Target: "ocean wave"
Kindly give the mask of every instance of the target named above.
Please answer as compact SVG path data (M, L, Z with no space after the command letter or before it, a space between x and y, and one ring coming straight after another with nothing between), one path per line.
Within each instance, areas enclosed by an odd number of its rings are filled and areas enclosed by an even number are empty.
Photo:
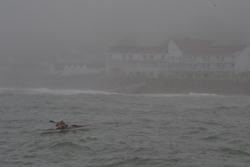
M135 96L139 96L154 97L220 97L221 95L212 94L200 93L190 93L188 94L138 94Z
M82 146L76 143L70 141L67 141L63 142L54 143L49 147L52 148L71 148L78 149L82 149Z
M241 156L246 156L250 157L250 153L242 150L238 150L229 148L219 148L219 150L218 151L229 154Z
M109 167L118 166L127 166L125 165L134 166L149 166L151 163L153 167L156 163L154 159L152 158L146 158L138 157L138 156L126 158L124 157L118 157L116 156L111 158L105 159L107 158L101 158L93 159L92 161L99 164L101 163L102 164L105 166Z
M194 127L190 128L187 129L190 129L190 132L188 133L193 134L201 134L199 133L204 132L208 130L209 129L207 129L204 127L197 127L193 128Z
M240 107L234 106L221 106L214 109L221 110L230 110L231 109L236 110L240 109Z
M212 136L208 136L208 137L201 138L201 140L209 141L213 142L218 140L221 139L217 136L213 135Z
M44 94L61 95L74 95L87 94L98 95L102 94L105 95L111 95L116 94L118 93L112 93L104 91L90 90L79 90L61 89L54 89L44 88L26 89L10 89L4 88L6 89L0 89L0 92L8 92L20 94Z
M155 97L202 97L209 97L213 96L217 97L221 96L221 95L205 93L194 93L192 92L188 94L128 94L112 92L107 91L93 90L86 90L68 89L58 89L40 88L29 89L13 88L0 88L0 93L7 93L28 94L43 94L62 95L79 95L83 94L102 95L115 95L134 96Z

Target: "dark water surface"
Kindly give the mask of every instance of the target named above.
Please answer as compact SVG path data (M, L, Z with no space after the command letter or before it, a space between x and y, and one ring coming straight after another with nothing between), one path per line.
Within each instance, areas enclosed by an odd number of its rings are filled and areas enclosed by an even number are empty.
M16 166L25 167L29 166L72 167L132 167L136 166L147 167L185 166L214 167L248 167L250 162L250 97L242 96L236 96L232 97L202 94L176 95L134 95L112 94L105 92L37 89L31 90L20 90L0 89L0 166ZM37 129L55 128L55 124L48 122L50 120L58 121L63 118L68 124L91 124L84 130L42 134L38 133Z

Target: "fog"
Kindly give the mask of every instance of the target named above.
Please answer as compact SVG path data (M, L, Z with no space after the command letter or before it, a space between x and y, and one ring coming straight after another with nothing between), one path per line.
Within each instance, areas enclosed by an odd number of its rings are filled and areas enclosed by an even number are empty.
M250 35L250 12L249 8L250 4L249 0L182 0L81 0L75 0L71 1L67 0L10 0L2 0L0 3L0 37L1 55L5 54L33 52L40 52L55 51L59 46L70 45L106 47L116 45L129 38L130 44L148 46L161 44L165 40L172 38L180 38L188 36L192 38L211 39L218 43L249 43Z

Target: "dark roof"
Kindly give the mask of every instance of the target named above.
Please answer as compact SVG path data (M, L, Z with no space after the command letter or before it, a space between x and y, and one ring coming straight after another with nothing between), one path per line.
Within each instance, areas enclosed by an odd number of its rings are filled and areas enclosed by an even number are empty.
M78 53L72 54L63 53L57 56L61 57L59 58L62 59L77 59L77 60L85 58L84 55L79 53L78 55Z
M231 54L242 50L247 46L245 45L239 45L241 46L235 45L214 45L212 40L198 40L184 39L182 40L173 40L174 43L178 46L181 51L187 54Z
M219 46L214 46L214 50L212 50L216 53L221 54L219 53L226 54L230 54L235 53L239 51L242 51L245 47L246 49L247 45L230 45L226 46L220 45L222 46L217 45Z
M168 53L168 48L166 47L109 47L108 53L118 53L131 54L136 53L153 54L157 53L161 54L165 54Z
M74 66L79 66L77 65L82 66L84 66L86 64L80 63L53 63L52 65L57 69L63 69L67 64L69 67Z
M54 63L53 65L55 69L62 69L67 65L69 66L67 67L75 66L73 67L79 66L81 67L86 66L88 68L98 68L96 69L101 68L105 68L105 64L103 63Z

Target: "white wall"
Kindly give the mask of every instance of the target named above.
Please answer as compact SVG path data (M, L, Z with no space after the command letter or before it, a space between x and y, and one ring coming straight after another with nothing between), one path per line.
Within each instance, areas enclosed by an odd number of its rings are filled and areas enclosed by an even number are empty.
M168 54L166 53L139 53L141 54L135 53L129 53L123 54L124 53L119 53L113 54L109 53L107 54L106 65L106 72L109 73L112 68L117 67L121 68L126 74L137 72L146 73L148 74L153 73L154 76L158 76L157 75L160 71L160 62L167 60ZM164 55L165 59L163 60L162 59L162 55ZM123 58L123 55L126 55L126 59ZM131 60L130 55L134 56L133 57ZM144 54L145 56L146 54L146 60L145 58ZM110 60L110 56L111 54L111 58ZM152 58L153 55L153 60Z
M243 72L249 72L250 70L250 46L247 46L241 53L236 56L235 63L235 73L237 74Z
M131 53L127 54L126 52L126 54L118 53L112 53L114 54L108 54L107 59L109 60L123 60L125 59L123 59L123 55L126 55L126 59L125 60L130 60L131 60L130 57L131 54L133 58L132 59L133 60L145 60L144 57L145 54L147 56L147 60L150 60L150 56L153 55L153 60L161 60L161 56L164 55L165 55L166 59L168 55L165 53L160 54L152 53L153 54L149 53L139 53L141 54L135 53ZM112 55L110 56L113 58L109 59L109 55Z
M183 54L179 47L171 40L170 42L169 40L168 46L168 50L170 59L171 61L171 57L182 57Z

